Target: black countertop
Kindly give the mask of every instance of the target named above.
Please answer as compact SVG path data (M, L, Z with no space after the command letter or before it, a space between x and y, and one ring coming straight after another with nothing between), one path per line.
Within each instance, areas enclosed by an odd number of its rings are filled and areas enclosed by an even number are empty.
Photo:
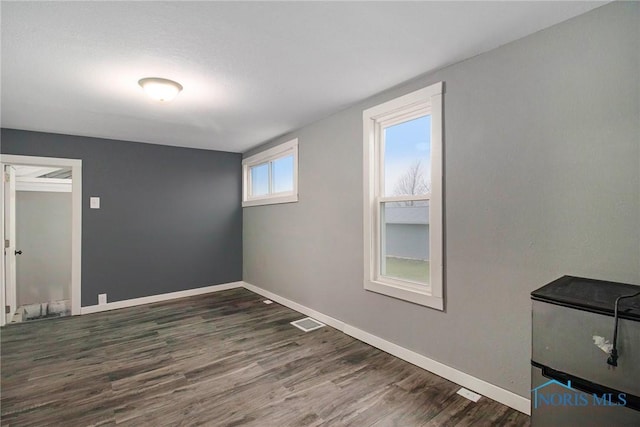
M631 295L640 292L640 286L636 285L613 282L569 276L564 276L536 290L531 293L532 299L598 313L613 316L616 299L621 296ZM640 321L640 296L621 300L619 304L619 317Z

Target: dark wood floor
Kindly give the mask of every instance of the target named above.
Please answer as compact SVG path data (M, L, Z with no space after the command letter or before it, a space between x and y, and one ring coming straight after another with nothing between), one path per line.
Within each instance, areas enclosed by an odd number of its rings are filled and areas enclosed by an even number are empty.
M220 426L378 426L529 425L529 417L484 397L474 403L456 394L459 386L387 354L327 326L305 334L288 323L305 316L277 304L264 305L261 297L242 288L202 296L77 317L46 320L6 326L1 332L1 425L22 426L148 425L157 426L197 425Z

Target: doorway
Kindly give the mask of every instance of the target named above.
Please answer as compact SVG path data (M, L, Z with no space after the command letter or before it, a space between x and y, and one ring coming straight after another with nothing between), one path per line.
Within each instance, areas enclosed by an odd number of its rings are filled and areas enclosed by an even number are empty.
M0 307L4 307L5 315L0 316L0 324L80 313L81 217L81 160L24 156L2 155L3 184L2 189L2 229L4 245L2 284L0 291Z

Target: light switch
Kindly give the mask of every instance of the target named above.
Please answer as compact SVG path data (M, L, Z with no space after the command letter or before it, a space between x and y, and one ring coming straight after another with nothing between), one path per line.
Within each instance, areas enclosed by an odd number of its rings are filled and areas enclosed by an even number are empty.
M100 209L100 198L98 197L90 197L90 208L93 209Z

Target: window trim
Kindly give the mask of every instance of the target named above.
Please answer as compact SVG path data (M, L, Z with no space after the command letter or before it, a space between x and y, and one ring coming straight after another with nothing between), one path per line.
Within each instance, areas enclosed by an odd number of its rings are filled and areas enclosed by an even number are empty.
M298 202L298 139L296 138L246 158L242 160L242 172L243 180L242 187L243 195L242 207L276 204ZM272 182L271 171L269 167L269 194L252 197L250 192L251 186L251 181L250 172L251 168L266 163L293 155L293 191L275 193L271 193Z
M442 152L442 104L443 82L438 82L427 87L367 109L363 111L363 167L364 189L363 217L364 221L364 289L444 311L443 274L443 212L442 179L443 175ZM423 197L429 200L429 240L430 276L429 285L423 285L412 282L382 277L378 274L380 261L380 202L398 200L405 196L382 196L382 180L378 176L383 173L383 144L381 137L382 124L386 127L426 114L431 114L431 193L427 196L411 196L412 200Z

